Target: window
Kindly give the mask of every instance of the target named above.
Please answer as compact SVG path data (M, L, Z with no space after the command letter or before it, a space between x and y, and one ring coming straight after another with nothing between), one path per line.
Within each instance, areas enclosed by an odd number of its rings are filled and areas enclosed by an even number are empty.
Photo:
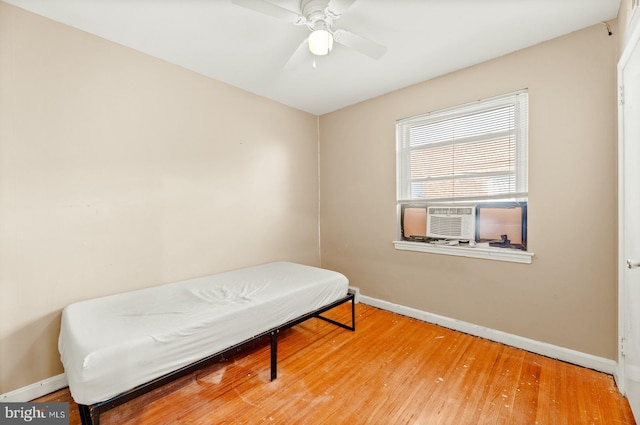
M441 242L428 237L430 221L426 216L428 211L437 211L441 215L433 222L455 225L455 220L442 220L442 212L462 211L452 207L472 207L473 221L466 215L457 214L465 227L457 230L462 232L468 240L462 241L472 246L479 242L491 247L527 249L523 237L526 233L526 213L523 218L523 233L513 237L519 242L512 246L505 242L508 238L501 237L499 241L486 242L486 238L469 238L469 225L475 227L478 217L475 205L482 205L487 216L488 207L493 203L499 208L507 207L512 203L525 211L528 194L527 171L528 93L524 90L518 92L426 114L399 120L396 125L397 135L397 199L399 219L398 233L400 240L426 242ZM522 228L513 224L513 216L506 214L509 219L504 229ZM500 223L493 224L492 233L500 233ZM497 218L503 214L494 214Z

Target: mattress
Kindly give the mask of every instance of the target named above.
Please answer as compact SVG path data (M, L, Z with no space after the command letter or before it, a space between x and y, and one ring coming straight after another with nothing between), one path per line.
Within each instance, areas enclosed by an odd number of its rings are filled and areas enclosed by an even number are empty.
M144 383L242 342L348 295L348 280L343 274L324 269L286 262L276 262L84 301L69 305L63 310L58 344L71 394L77 403L89 405L106 400Z

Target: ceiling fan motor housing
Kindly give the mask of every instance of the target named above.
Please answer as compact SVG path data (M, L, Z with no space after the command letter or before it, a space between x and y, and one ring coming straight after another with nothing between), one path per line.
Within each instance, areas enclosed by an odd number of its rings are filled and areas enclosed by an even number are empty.
M306 24L310 30L324 30L331 31L333 20L338 17L333 15L329 9L329 0L301 0L300 10L307 20Z

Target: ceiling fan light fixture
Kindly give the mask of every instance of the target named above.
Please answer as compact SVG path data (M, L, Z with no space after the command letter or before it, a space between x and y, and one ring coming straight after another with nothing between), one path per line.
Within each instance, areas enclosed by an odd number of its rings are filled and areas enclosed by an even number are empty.
M332 34L328 31L324 29L319 29L312 31L308 39L310 51L315 55L319 56L323 56L328 54L332 50L333 44L333 38Z

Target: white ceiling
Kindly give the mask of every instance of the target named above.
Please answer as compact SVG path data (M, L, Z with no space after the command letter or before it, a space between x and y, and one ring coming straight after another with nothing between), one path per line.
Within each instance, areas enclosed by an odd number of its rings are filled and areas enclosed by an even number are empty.
M343 28L388 47L385 56L376 60L338 44L328 56L318 58L314 70L311 55L302 63L292 69L284 69L284 65L309 33L308 29L232 4L230 0L3 0L9 3L246 90L311 113L318 115L524 48L573 31L616 18L620 0L356 0L335 23L334 29ZM300 0L266 0L276 5L300 13Z

